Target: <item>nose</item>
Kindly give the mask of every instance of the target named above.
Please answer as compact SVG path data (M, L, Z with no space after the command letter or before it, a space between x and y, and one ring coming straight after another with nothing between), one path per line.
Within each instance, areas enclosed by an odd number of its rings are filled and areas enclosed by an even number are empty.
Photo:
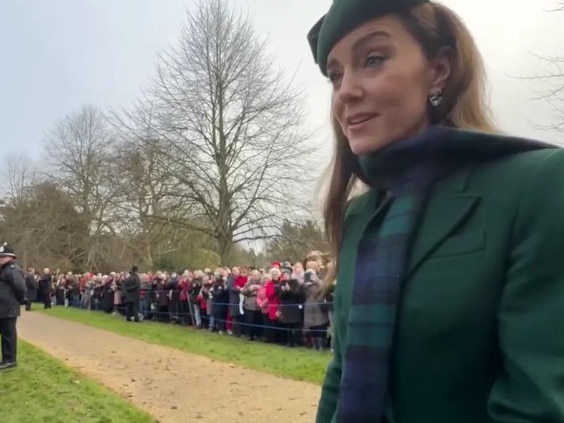
M343 73L337 93L339 100L344 103L348 103L352 101L360 99L363 95L363 91L362 86L360 82L360 78L353 72L349 71Z

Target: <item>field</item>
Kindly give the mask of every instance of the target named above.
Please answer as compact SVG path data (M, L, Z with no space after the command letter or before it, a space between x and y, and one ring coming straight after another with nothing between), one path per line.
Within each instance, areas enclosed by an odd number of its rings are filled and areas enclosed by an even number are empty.
M124 422L147 423L155 422L154 418L136 408L118 395L101 387L95 382L70 369L58 360L25 342L19 341L19 358L20 366L16 369L0 375L0 414L2 423L78 423L120 423Z

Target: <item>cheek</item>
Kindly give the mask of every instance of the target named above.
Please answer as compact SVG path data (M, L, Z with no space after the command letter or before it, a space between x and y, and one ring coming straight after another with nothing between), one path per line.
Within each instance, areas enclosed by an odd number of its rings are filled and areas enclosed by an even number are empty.
M343 102L338 100L338 96L337 96L333 94L332 98L331 99L331 111L332 115L339 124L341 128L343 131L342 118L344 110L344 106Z
M391 112L393 116L405 118L409 115L414 114L421 114L425 112L426 102L426 97L422 88L423 84L418 74L408 73L390 72L388 75L384 76L373 82L370 92L376 106L381 107L383 112Z

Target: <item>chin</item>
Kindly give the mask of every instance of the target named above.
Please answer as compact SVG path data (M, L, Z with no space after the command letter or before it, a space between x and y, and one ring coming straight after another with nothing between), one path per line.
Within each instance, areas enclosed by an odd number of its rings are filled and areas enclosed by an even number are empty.
M378 150L384 146L389 143L389 142L384 139L377 139L372 137L370 138L349 138L349 145L353 154L358 156L368 154L374 152Z

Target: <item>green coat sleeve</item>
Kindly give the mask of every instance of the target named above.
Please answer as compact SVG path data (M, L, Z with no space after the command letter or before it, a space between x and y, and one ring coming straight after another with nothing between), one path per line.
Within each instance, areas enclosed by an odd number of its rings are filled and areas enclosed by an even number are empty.
M321 396L317 413L316 423L331 423L335 414L341 381L342 367L342 353L344 345L345 329L347 318L347 312L343 306L342 296L341 292L347 289L346 285L351 283L351 272L340 266L339 273L333 297L333 360L329 364L321 392ZM353 228L359 221L352 216L370 205L375 198L370 192L361 195L351 200L347 207L345 218L343 234L349 234L354 231ZM354 260L350 260L349 266L354 266ZM342 252L339 260L343 261ZM343 249L348 248L344 243Z
M493 421L507 423L564 422L564 250L564 151L556 150L547 155L543 162L531 164L529 185L523 189L521 203L515 218L512 237L509 241L508 270L501 297L498 315L499 341L502 366L489 397L488 410Z
M324 382L322 388L321 396L317 412L316 423L331 423L336 410L341 378L342 369L341 352L341 345L339 340L338 331L334 329L333 336L332 345L334 352L333 358L328 366Z

